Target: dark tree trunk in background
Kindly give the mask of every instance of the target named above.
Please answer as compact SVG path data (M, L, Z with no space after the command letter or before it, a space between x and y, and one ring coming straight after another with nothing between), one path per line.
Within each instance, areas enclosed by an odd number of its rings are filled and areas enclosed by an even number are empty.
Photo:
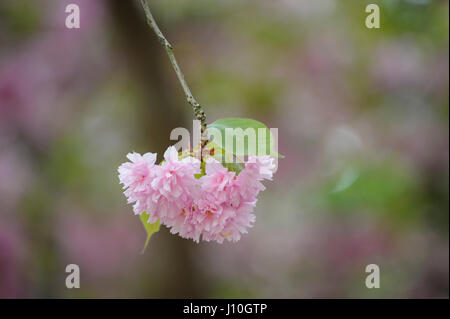
M172 88L177 86L167 82L168 78L176 82L176 76L164 51L153 32L146 23L138 1L118 0L111 0L106 2L109 7L111 16L111 23L119 39L117 50L121 50L127 60L123 62L131 66L133 74L141 85L145 96L145 103L140 123L135 123L143 130L142 134L146 136L148 151L158 152L158 161L167 147L172 143L169 138L171 130L176 127L191 127L189 119L185 116L186 112L182 107L189 107L180 97L184 97L180 86L179 92L173 92ZM200 279L201 274L196 268L193 255L198 247L195 243L170 234L165 227L161 227L158 240L163 240L168 250L160 253L155 252L154 258L163 258L168 259L165 264L170 265L160 275L166 278L158 278L165 284L158 288L158 297L178 298L185 297L205 297L206 282Z

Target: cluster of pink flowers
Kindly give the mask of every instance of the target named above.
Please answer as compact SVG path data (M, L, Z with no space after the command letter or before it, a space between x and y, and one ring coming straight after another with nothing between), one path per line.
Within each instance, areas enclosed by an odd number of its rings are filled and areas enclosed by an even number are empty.
M258 193L266 188L260 182L265 179L271 180L275 167L273 158L269 156L250 157L242 171L238 174L225 168L222 164L212 157L205 158L205 168L202 175L200 161L193 157L187 157L180 159L175 148L171 145L164 154L164 161L159 165L155 164L157 154L149 153L142 155L130 152L127 156L130 161L123 164L119 167L119 178L125 189L124 193L128 199L128 203L135 203L133 207L135 214L149 213L149 223L155 222L159 219L161 223L169 227L172 233L198 242L201 240L222 242L225 240L237 242L243 233L247 233L247 228L252 227L256 215L252 213L256 203Z

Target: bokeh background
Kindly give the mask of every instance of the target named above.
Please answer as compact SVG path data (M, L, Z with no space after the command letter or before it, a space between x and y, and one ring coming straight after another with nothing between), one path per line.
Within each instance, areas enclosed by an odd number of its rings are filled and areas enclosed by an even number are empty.
M171 143L168 135L174 127L192 127L192 114L166 55L145 21L138 1L108 0L1 0L0 5L0 297L51 298L159 297L326 298L449 298L449 1L417 0L356 1L348 0L150 0L155 19L175 48L176 55L196 98L203 104L210 122L223 117L251 117L279 129L279 152L287 157L281 160L274 181L267 183L256 208L257 224L237 244L195 243L172 235L164 228L152 238L148 250L140 255L146 233L121 192L116 169L130 151L162 153ZM81 6L81 29L65 29L65 6L71 2ZM365 28L365 5L376 2L381 8L381 29ZM81 267L81 289L65 288L65 267L72 262ZM365 265L378 264L381 271L381 289L365 288Z

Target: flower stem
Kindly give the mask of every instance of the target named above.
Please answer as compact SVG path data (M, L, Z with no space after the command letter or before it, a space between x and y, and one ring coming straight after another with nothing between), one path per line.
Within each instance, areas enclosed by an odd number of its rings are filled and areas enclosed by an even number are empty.
M140 1L145 13L148 25L152 28L156 35L159 41L162 45L166 51L174 70L183 89L186 97L187 102L193 107L194 114L196 119L200 121L201 125L201 149L202 151L207 142L206 133L206 116L204 111L200 104L196 100L193 96L191 92L189 87L186 82L174 54L172 45L168 41L163 34L156 23L156 22L152 15L150 8L148 4L148 0L140 0Z

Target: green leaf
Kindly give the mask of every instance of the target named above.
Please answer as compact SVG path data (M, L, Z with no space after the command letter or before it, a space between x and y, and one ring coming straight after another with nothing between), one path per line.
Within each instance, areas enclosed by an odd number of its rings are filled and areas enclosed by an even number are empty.
M160 228L160 222L159 218L156 222L152 223L149 223L148 220L150 216L150 215L145 212L141 212L143 213L139 216L147 233L147 238L144 246L141 253L144 253L149 243L150 239L154 233L158 232Z
M244 163L234 162L232 162L233 155L229 153L227 154L224 149L223 149L217 144L213 142L209 142L207 145L207 149L214 149L214 154L212 157L216 159L217 161L221 162L223 166L227 168L230 171L234 171L237 175L241 172L244 167Z
M208 129L213 128L218 130L221 135L221 140L218 139L213 141L216 143L228 153L233 154L236 156L247 156L270 155L282 158L285 157L274 151L274 140L273 135L268 127L262 123L252 119L238 118L223 118L225 119L220 119L208 125ZM240 133L242 134L239 138L235 137ZM248 138L254 134L255 138ZM227 140L226 136L227 131L229 135ZM213 132L211 129L210 132L214 136ZM258 153L261 148L261 154Z

